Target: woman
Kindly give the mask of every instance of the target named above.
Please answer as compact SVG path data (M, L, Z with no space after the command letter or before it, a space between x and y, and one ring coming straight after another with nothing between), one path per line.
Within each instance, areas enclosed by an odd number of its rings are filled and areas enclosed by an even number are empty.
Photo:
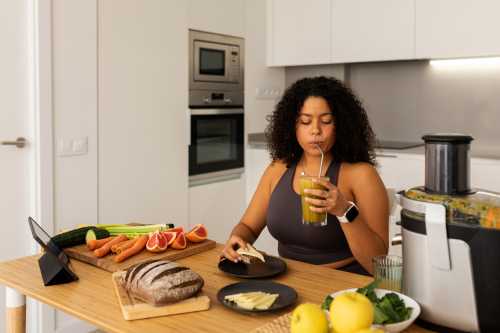
M375 256L388 253L388 198L384 185L375 169L373 146L374 136L365 111L360 102L347 87L334 78L317 77L299 80L287 90L271 116L267 134L272 162L265 170L250 204L239 223L233 229L223 251L223 256L236 262L242 259L234 249L256 241L263 228L267 226L272 236L278 240L278 253L283 257L363 274L373 271L371 259ZM313 212L327 212L327 225L323 227L303 225L299 192L299 178L301 174L318 175L320 168L321 152L318 146L324 153L323 175L329 176L330 181L319 181L327 190L306 190L318 199L307 198Z

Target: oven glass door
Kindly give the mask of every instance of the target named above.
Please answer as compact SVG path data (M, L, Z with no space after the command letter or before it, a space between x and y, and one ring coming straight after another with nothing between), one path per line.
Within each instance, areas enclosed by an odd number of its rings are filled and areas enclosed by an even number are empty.
M243 113L237 113L233 114L219 114L191 115L191 144L189 148L189 176L244 167L244 143L243 136L244 128L243 121L244 117Z

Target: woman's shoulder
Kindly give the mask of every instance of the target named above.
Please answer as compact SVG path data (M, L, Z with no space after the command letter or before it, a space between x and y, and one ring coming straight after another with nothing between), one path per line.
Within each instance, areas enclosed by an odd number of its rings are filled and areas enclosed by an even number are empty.
M375 167L371 164L367 162L358 162L352 163L346 162L342 162L342 168L345 172L354 173L363 173L376 171Z
M353 163L343 162L341 168L341 177L349 181L349 183L353 183L358 181L363 180L369 179L373 177L378 177L378 173L374 165L366 162L357 162Z
M288 169L287 164L282 160L278 160L274 161L271 161L267 168L265 172L268 176L272 178L279 177Z
M263 179L267 181L270 186L271 193L272 191L276 185L288 168L287 163L282 160L278 160L274 161L271 161L267 168L266 169L263 175Z

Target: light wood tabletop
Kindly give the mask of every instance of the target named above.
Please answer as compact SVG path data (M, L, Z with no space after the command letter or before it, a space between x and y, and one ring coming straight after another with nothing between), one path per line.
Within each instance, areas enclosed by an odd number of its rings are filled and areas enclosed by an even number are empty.
M211 300L211 309L207 311L131 321L127 321L123 319L113 287L111 273L75 260L71 260L71 268L79 277L78 281L67 284L45 287L43 285L37 261L38 256L25 257L11 261L0 263L0 283L16 290L21 293L89 322L107 332L166 332L170 331L199 332L247 332L266 324L278 317L293 310L293 307L273 314L248 315L237 313L221 305L216 298L217 291L227 285L241 280L226 275L217 268L218 260L222 247L218 244L215 249L176 261L199 273L205 281L203 291ZM372 279L368 277L286 259L288 272L272 280L294 287L299 296L297 304L305 302L321 303L326 295L332 292L348 288L359 287L368 284ZM405 332L430 332L414 325Z

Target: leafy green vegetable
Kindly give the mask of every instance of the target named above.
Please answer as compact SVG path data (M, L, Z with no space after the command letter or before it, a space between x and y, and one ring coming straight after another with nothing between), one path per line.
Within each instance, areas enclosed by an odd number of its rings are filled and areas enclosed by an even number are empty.
M333 297L331 295L327 295L324 300L321 306L321 309L329 311L332 300L333 302Z
M367 285L367 286L360 288L358 288L356 292L357 292L366 296L372 303L376 303L377 301L378 300L374 290L376 289L380 281L378 280L374 280L374 281Z
M377 297L375 293L375 289L380 282L377 280L364 287L357 289L357 292L367 296L374 306L374 324L388 324L400 322L406 320L411 316L412 308L406 306L403 300L395 293L389 293L380 298Z

